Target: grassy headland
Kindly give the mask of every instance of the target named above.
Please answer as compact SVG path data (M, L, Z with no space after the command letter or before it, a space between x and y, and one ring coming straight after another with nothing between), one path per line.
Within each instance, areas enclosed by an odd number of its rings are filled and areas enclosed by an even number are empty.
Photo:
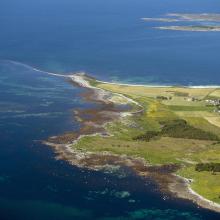
M90 85L103 90L122 95L133 100L142 107L142 111L136 114L129 114L125 117L121 117L120 120L110 122L105 125L105 128L110 135L105 137L99 136L84 136L72 147L80 151L99 152L107 152L119 155L125 155L144 158L147 163L154 165L177 164L182 168L177 171L178 175L193 180L191 184L192 189L205 198L220 204L220 173L218 169L214 171L205 167L210 167L211 162L219 167L220 161L220 116L219 109L220 89L216 88L201 88L179 87L158 87L134 86L106 83L92 79ZM133 112L137 111L138 107L133 104ZM199 166L205 169L198 169Z

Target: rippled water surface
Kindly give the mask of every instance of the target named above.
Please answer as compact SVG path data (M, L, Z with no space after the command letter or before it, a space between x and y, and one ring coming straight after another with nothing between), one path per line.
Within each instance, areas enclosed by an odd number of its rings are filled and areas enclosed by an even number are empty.
M2 0L0 4L0 24L1 28L0 45L0 59L10 59L33 65L42 69L54 72L85 71L102 79L129 82L144 83L187 84L220 84L219 76L220 32L189 32L158 30L151 28L156 26L171 25L173 23L147 22L142 21L141 17L161 17L168 13L220 13L220 2L216 0L187 0L183 1L163 0L79 0L22 0L18 1L8 0ZM201 25L199 22L193 24Z

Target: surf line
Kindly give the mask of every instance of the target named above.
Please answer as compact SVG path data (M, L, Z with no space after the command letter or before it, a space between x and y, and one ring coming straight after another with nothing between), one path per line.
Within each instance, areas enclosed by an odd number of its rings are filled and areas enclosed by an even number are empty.
M27 64L22 63L17 61L9 60L0 60L0 62L3 61L1 62L6 62L16 65L21 66L25 68L36 72L45 73L49 75L61 77L68 78L72 78L73 76L73 75L81 73L81 74L84 72L78 72L74 74L69 75L67 74L60 74L51 72L45 71L42 70L31 66Z

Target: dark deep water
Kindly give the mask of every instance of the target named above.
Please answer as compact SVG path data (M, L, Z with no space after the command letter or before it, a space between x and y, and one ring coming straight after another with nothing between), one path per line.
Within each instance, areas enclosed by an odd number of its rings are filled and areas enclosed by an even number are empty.
M219 70L220 40L220 33L209 33L175 32L154 30L149 27L154 25L145 23L139 18L149 16L159 16L169 12L190 12L194 13L209 12L215 13L220 12L220 3L216 0L211 1L199 0L192 1L132 0L113 0L109 1L93 0L59 0L22 0L18 1L2 0L0 4L0 110L0 220L14 219L18 220L41 219L49 220L84 219L116 220L139 219L220 219L219 214L199 208L191 203L180 200L171 199L164 200L152 181L145 182L136 176L130 175L119 177L117 175L83 170L69 165L65 162L55 160L53 151L47 147L40 144L40 140L70 130L79 129L79 124L74 120L72 109L77 108L86 108L92 104L84 103L79 95L81 90L74 87L62 78L50 76L42 72L38 72L27 66L13 63L7 60L12 60L27 64L44 70L59 73L63 73L82 70L104 79L127 82L144 83L187 84L220 84Z

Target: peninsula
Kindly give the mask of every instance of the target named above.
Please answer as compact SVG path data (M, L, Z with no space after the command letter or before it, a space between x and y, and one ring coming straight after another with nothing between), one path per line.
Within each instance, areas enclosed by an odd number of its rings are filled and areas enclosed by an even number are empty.
M122 166L126 166L136 173L144 178L150 176L157 182L160 189L165 195L171 194L178 197L191 200L203 207L220 212L220 88L216 86L204 87L158 86L132 85L103 82L83 74L69 75L70 82L86 89L83 96L87 101L97 103L96 107L86 110L74 110L75 117L81 124L80 132L70 132L62 135L49 138L45 143L55 148L58 158L64 159L75 165L96 170L113 170Z

